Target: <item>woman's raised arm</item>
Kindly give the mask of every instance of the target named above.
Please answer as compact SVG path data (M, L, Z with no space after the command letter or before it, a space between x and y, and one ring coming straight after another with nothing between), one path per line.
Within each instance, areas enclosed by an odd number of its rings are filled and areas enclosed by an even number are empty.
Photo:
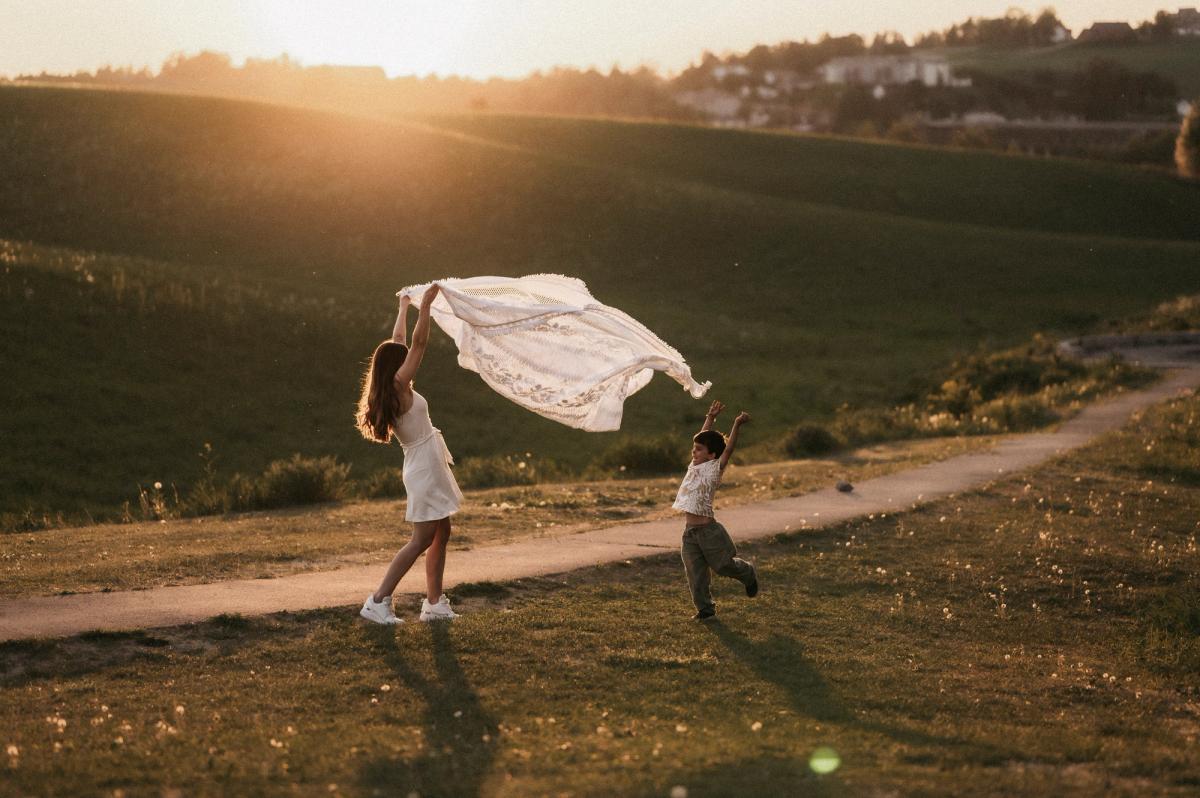
M439 290L439 285L433 284L423 295L420 306L418 319L414 327L413 335L409 350L404 362L396 372L395 380L403 385L411 381L420 365L430 334L430 307Z
M391 340L396 343L407 344L406 338L407 334L406 319L408 308L411 303L411 297L402 294L399 301L399 310L392 334Z

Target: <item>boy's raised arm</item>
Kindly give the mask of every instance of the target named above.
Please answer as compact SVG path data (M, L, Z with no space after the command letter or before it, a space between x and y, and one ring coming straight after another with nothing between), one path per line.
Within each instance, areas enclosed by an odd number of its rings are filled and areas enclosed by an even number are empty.
M701 432L710 430L716 418L725 407L720 401L714 400L710 406L710 408L706 415L704 423L701 428Z
M728 437L725 449L719 460L719 468L724 471L735 448L740 427L751 420L750 415L743 410L734 420L730 433Z

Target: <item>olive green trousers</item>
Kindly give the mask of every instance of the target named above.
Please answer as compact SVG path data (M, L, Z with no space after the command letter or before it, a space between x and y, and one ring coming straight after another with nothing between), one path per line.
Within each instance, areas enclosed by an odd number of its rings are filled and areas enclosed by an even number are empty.
M737 580L744 585L750 584L755 577L754 567L749 563L738 557L735 545L725 528L714 520L707 524L685 527L682 539L681 554L694 604L698 611L715 610L711 593L711 572Z

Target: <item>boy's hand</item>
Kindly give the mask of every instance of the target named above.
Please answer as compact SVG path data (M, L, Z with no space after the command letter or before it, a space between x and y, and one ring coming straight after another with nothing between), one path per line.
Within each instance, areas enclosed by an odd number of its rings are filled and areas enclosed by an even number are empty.
M413 299L407 294L400 295L399 303L402 307L410 305Z
M751 416L746 412L742 410L734 420L733 424L736 426L740 426L751 421Z
M714 400L711 405L709 410L707 413L707 417L714 418L724 410L724 404L717 400Z

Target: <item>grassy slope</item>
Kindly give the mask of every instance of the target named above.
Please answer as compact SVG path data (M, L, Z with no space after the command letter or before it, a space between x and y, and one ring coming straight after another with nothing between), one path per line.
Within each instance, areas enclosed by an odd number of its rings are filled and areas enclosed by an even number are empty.
M135 793L185 786L201 794L389 794L518 796L543 794L661 796L682 784L690 796L777 795L1181 796L1195 793L1199 765L1196 741L1200 656L1194 614L1200 605L1195 514L1200 488L1195 462L1200 401L1194 396L1156 411L1091 448L1018 479L906 513L863 520L755 546L765 591L751 604L725 579L716 586L721 621L703 625L688 621L686 590L676 555L549 579L461 591L467 614L450 626L363 627L352 620L352 608L251 620L232 618L180 629L0 645L0 722L14 791L66 795L121 787ZM806 765L820 744L838 750L841 768L819 778Z
M32 500L52 508L99 504L133 492L134 480L187 481L198 472L198 447L211 441L228 467L255 470L292 451L335 453L356 463L358 476L399 454L358 443L347 425L361 360L388 328L395 287L444 275L568 272L586 279L598 298L633 313L686 355L700 379L713 379L722 400L756 411L764 438L842 404L888 403L921 386L950 359L985 342L1010 343L1036 330L1074 332L1196 288L1198 189L1160 176L1100 166L651 125L491 119L460 123L489 138L483 142L413 123L391 124L219 100L96 92L2 89L0 104L0 235L114 253L94 266L106 274L125 268L123 255L159 258L147 289L166 298L129 329L104 280L82 292L44 284L71 253L36 247L9 258L0 277L3 322L16 331L0 339L0 354L17 368L3 395L4 458L5 500L15 509ZM618 437L569 431L508 406L454 364L449 345L441 338L421 377L439 423L459 456L522 450L582 462ZM661 378L627 405L626 431L686 433L704 409ZM194 300L172 298L172 285L216 274L208 296L224 298L238 281L266 299L251 321L214 331ZM294 339L286 332L303 323L320 332ZM83 466L90 478L69 483L62 477ZM188 368L156 368L181 357Z
M1064 71L1080 69L1093 59L1102 58L1116 61L1131 69L1142 71L1154 71L1175 80L1183 97L1200 97L1200 41L1193 39L1182 39L1174 42L1136 45L1083 45L1076 43L1061 47L1039 48L1028 50L1008 50L985 48L947 48L941 51L955 66L967 66L987 71L1002 73L1043 69Z
M1161 173L1091 162L1013 156L811 136L751 133L679 125L499 115L431 116L430 124L481 138L508 142L536 152L556 154L569 162L599 164L782 199L947 222L1033 231L1200 241L1200 230L1192 221L1200 210L1200 189Z

